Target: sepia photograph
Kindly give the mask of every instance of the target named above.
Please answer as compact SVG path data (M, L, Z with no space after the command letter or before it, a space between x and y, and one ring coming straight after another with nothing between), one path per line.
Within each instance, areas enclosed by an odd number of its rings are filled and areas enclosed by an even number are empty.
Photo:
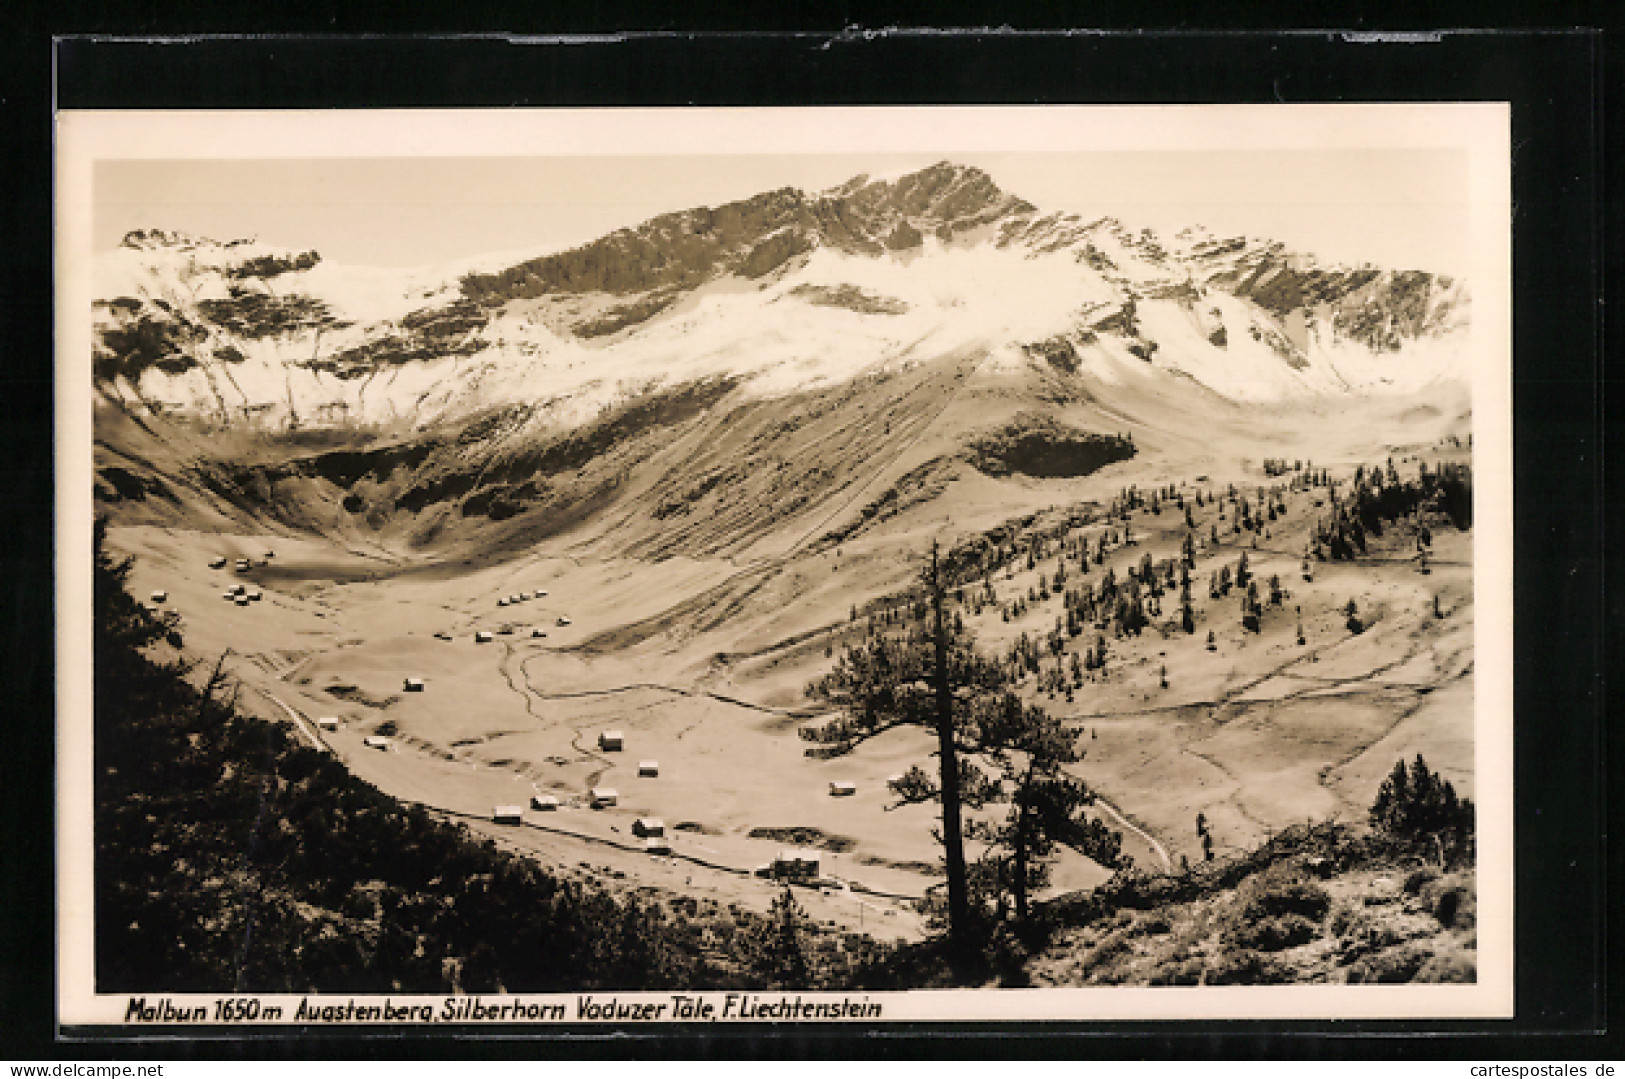
M126 1027L892 1021L1488 1017L1512 1015L1510 130L1503 105L1272 106L266 112L63 112L58 119L58 947L62 1022Z

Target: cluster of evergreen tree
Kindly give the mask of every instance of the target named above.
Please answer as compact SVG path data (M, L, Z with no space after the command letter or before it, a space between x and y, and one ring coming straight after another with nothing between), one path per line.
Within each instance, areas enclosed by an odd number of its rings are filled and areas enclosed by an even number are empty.
M229 299L207 298L198 301L197 308L204 318L234 333L251 338L263 338L288 334L315 327L348 325L336 318L326 303L313 297L296 293L279 296L266 291L230 284L228 288Z
M1115 569L1110 569L1093 585L1086 580L1090 564L1103 565L1112 545L1132 542L1126 527L1120 532L1112 528L1100 533L1093 543L1085 535L1035 540L1028 550L1028 569L1039 569L1039 561L1054 552L1057 560L1053 573L1039 572L1038 582L1000 606L1002 620L1007 622L1021 618L1030 609L1055 597L1063 597L1063 619L1066 636L1078 636L1086 624L1112 630L1116 636L1140 633L1161 611L1160 597L1176 587L1181 577L1178 559L1155 560L1148 551L1138 563L1127 568L1125 580L1119 581ZM975 614L995 598L990 575L979 590L971 589L968 604ZM1077 560L1077 569L1068 570L1069 560ZM1075 574L1080 579L1074 587L1067 587ZM964 602L967 596L962 588L957 597Z
M1135 510L1141 510L1160 515L1164 501L1174 502L1179 498L1177 487L1171 483L1165 486L1153 488L1148 492L1144 492L1136 485L1131 485L1121 488L1110 504L1109 516L1127 522Z
M1289 463L1285 458L1265 458L1262 463L1262 468L1267 476L1276 477L1292 473L1302 472L1306 467L1313 470L1312 462L1306 464L1302 459L1295 459Z
M1458 796L1451 782L1430 770L1420 752L1409 767L1402 758L1382 783L1369 812L1370 823L1379 834L1396 841L1421 847L1425 852L1430 846L1441 855L1441 860L1452 862L1470 860L1474 852L1475 812L1472 800Z
M594 884L563 878L417 806L403 805L353 776L333 757L298 743L283 727L243 715L235 708L218 665L201 690L188 681L184 663L151 657L155 645L181 645L177 619L156 617L127 593L128 562L110 557L98 524L94 573L96 977L99 991L444 993L625 988L760 986L785 973L769 943L781 926L743 910L702 918L691 902L615 895ZM864 936L809 933L803 951L818 984L841 984L857 966L880 959L882 949Z
M941 556L941 570L945 584L951 588L975 581L990 583L995 574L1019 564L1034 570L1040 561L1053 557L1076 565L1079 571L1087 573L1090 565L1102 565L1108 552L1131 541L1132 530L1104 529L1093 541L1081 530L1098 520L1097 510L1090 504L1079 504L1071 508L1058 520L1040 526L1038 513L1030 514L1003 523L982 534L963 539Z
M1339 492L1336 484L1331 487L1330 514L1316 526L1311 546L1313 554L1323 560L1349 560L1367 552L1369 537L1383 537L1385 528L1399 521L1413 522L1418 550L1425 551L1431 544L1432 524L1447 522L1460 531L1472 527L1471 469L1466 463L1444 463L1433 469L1420 460L1415 479L1402 478L1390 457L1385 467L1359 466L1346 494Z

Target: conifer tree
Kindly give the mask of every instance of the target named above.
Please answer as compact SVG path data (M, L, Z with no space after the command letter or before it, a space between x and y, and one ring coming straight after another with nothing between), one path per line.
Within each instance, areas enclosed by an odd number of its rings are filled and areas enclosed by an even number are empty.
M1076 812L1093 797L1060 767L1077 759L1071 745L1078 734L1021 700L1012 687L1014 670L1038 670L1038 647L1023 633L1008 664L979 654L967 632L948 620L936 545L920 580L928 605L927 621L898 635L877 633L841 655L831 673L808 686L809 695L837 706L838 716L822 726L801 728L801 737L816 744L809 756L842 756L871 738L898 727L920 727L935 732L937 765L934 774L917 764L888 785L900 804L936 803L940 808L940 837L946 874L949 951L957 963L973 951L984 908L974 907L965 839L974 832L1022 863L1018 877L995 877L1009 887L1028 888L1052 842L1094 842L1100 836L1075 821ZM963 811L1011 801L1015 807L1007 832L967 829Z
M1242 618L1243 626L1250 631L1256 633L1260 632L1261 607L1258 598L1256 581L1250 581L1242 600Z
M1082 816L1082 810L1094 803L1095 794L1084 782L1066 772L1062 766L1082 761L1083 753L1075 748L1080 731L1059 722L1041 709L1010 699L998 710L984 732L989 743L1000 747L989 756L1001 767L1003 784L1008 790L1009 808L1003 820L971 826L970 834L990 844L981 880L1011 895L1017 918L1024 920L1030 915L1029 894L1049 883L1049 863L1059 843L1071 846L1106 868L1122 865L1121 834ZM992 898L1002 908L1001 894Z

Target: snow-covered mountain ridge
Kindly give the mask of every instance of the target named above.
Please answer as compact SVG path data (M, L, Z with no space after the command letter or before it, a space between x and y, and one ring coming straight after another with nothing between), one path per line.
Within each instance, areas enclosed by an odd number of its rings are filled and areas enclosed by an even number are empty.
M94 368L101 393L132 411L187 415L211 424L276 430L438 424L520 404L549 429L573 427L649 390L725 377L750 394L769 397L838 385L862 373L959 353L975 354L988 377L1035 366L1059 373L1095 395L1146 376L1187 379L1242 402L1414 390L1435 382L1465 380L1468 298L1463 282L1419 271L1331 267L1266 240L1215 237L1196 226L1167 238L1108 219L1044 212L1002 190L981 170L945 163L888 182L859 177L816 195L785 188L736 203L667 214L568 251L547 253L500 268L402 271L332 265L313 251L276 250L252 241L219 242L154 231L132 233L97 262Z

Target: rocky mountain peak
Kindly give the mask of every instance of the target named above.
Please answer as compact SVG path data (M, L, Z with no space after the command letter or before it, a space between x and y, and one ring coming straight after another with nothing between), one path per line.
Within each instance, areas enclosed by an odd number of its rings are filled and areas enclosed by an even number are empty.
M948 240L953 234L1035 209L1030 204L1005 194L983 170L944 161L895 179L873 180L862 174L814 196L789 186L713 207L697 207L662 215L573 249L532 259L496 273L468 274L462 280L464 295L488 307L512 300L592 291L625 294L660 289L685 289L726 272L759 279L796 256L821 246L872 256L918 245L925 234Z
M890 180L870 180L865 176L856 177L827 194L848 201L854 210L866 214L929 218L938 223L950 222L1015 202L1001 190L988 174L979 169L943 161L922 170Z

